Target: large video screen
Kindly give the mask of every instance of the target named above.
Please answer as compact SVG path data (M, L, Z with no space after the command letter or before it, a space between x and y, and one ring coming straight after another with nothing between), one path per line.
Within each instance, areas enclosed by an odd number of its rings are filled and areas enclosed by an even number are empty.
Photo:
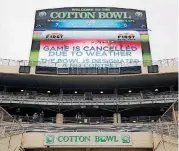
M74 68L103 67L114 68L122 66L126 66L135 65L143 62L144 66L149 64L151 61L151 55L147 28L145 11L129 9L111 8L63 8L59 9L54 9L40 10L36 12L36 17L32 44L30 58L31 65L35 65L56 66L60 68Z

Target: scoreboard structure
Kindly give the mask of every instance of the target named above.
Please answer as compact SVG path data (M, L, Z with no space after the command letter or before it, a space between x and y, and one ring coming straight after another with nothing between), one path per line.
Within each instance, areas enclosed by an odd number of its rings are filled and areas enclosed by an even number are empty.
M57 67L62 69L71 68L81 68L79 69L88 68L117 68L139 64L143 66L149 66L152 62L146 18L146 12L141 10L119 8L99 7L76 8L61 8L40 10L36 11L34 31L30 55L30 66L42 66Z

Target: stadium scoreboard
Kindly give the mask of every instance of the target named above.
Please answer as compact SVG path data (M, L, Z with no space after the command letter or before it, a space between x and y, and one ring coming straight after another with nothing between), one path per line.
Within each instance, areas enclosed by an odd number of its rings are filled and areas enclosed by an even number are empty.
M92 8L89 7L85 8L61 8L40 10L36 11L35 22L33 37L30 56L30 62L34 65L42 65L55 66L59 68L89 68L93 67L100 68L117 68L121 66L121 64L127 64L127 65L139 62L144 62L144 66L152 61L151 56L148 32L147 27L146 15L145 11L132 9L100 7Z

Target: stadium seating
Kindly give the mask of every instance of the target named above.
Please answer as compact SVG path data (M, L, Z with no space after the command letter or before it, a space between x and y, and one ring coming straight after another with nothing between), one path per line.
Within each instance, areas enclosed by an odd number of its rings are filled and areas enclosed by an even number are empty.
M20 93L10 93L1 91L0 94L0 101L3 103L14 103L23 102L25 101L27 103L34 104L34 102L48 103L76 103L82 103L80 102L92 103L96 102L101 103L115 103L124 102L128 103L133 102L133 103L138 102L156 101L160 102L161 101L165 101L169 100L170 102L168 103L171 103L171 100L179 98L178 97L178 92L171 92L151 93L139 93L133 94L135 93L130 93L126 95L105 94L94 94L92 95L92 99L88 99L82 94L56 94L52 95L41 93L36 94L36 95L29 93L25 92L27 93L18 92Z

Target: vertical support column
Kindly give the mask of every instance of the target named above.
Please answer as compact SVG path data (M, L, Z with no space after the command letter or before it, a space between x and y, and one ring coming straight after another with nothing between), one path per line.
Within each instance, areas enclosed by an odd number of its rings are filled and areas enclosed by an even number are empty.
M60 93L59 97L62 101L63 95L63 89L60 89Z
M121 124L121 114L119 113L117 113L117 118L118 124Z
M178 111L175 111L176 122L177 121L179 121L178 119L179 113Z
M56 116L56 123L59 124L63 124L63 117L64 119L63 114L59 113L58 113Z
M113 123L116 124L117 124L117 114L115 112L113 115Z
M172 111L173 121L176 122L177 121L177 117L176 112L174 108L174 106L172 106Z
M4 112L2 110L0 113L0 122L2 122L4 117Z
M143 94L140 90L140 95L143 100Z
M115 88L114 91L115 96L117 99L118 92L117 88Z

